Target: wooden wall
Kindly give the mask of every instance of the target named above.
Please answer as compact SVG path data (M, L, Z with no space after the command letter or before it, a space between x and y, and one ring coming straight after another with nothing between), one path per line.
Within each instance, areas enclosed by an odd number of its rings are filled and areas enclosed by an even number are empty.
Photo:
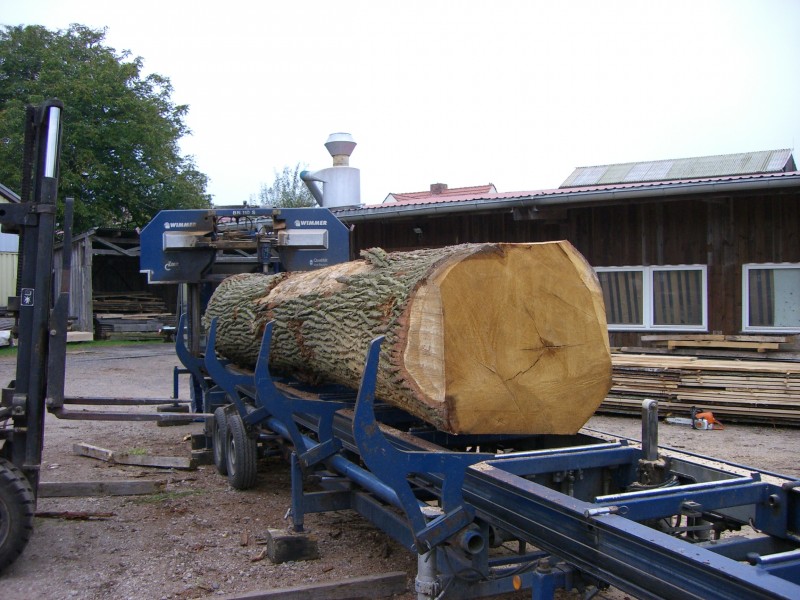
M367 221L356 224L354 232L354 251L375 246L393 250L440 246L470 242L530 242L566 239L573 243L593 266L618 266L704 264L708 267L708 300L709 332L739 333L741 329L741 265L747 263L800 262L800 191L754 192L729 196L712 196L670 201L576 208L554 212L540 211L534 220L515 220L511 211ZM610 337L613 346L639 345L641 333L611 332Z
M175 309L177 298L177 285L158 285L148 286L146 275L139 272L139 255L127 256L112 251L96 242L93 235L82 235L73 240L70 277L70 301L69 316L75 318L73 329L77 331L94 331L94 312L93 299L95 293L108 292L136 292L147 291L161 298L170 310ZM54 252L54 265L56 289L60 288L63 248L57 248ZM138 245L138 239L134 239L134 243ZM130 240L126 247L131 247Z

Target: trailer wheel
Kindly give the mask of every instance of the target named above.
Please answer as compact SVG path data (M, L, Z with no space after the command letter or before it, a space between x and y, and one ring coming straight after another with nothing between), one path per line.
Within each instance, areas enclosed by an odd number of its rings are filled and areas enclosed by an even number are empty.
M214 463L219 474L224 476L228 474L226 446L227 446L227 418L223 407L217 407L214 412L214 416L211 424L212 430L212 443Z
M23 473L12 463L5 459L0 459L0 573L10 566L22 552L30 538L33 531L33 522L35 510L35 497L29 482Z
M238 414L234 414L227 417L227 431L226 460L228 480L232 487L239 490L246 490L251 488L255 485L257 477L257 444L256 440L248 436L244 423Z

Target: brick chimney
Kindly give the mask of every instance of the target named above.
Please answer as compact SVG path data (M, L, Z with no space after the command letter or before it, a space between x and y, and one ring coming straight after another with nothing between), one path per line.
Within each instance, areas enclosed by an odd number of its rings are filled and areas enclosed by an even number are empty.
M436 195L441 194L447 190L447 184L443 183L435 183L430 185L430 190L431 194Z

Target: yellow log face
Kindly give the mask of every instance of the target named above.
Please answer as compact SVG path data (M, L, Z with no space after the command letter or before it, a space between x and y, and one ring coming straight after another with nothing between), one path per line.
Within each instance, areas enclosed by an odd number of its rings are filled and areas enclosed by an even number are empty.
M610 385L611 368L605 321L600 292L588 266L569 243L499 245L496 251L476 254L452 267L440 283L443 317L444 354L448 418L453 429L463 433L503 432L508 433L574 433L585 423L605 397Z

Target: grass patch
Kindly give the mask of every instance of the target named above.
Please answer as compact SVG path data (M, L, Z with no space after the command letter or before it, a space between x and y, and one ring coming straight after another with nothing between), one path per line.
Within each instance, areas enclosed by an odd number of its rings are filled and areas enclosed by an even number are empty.
M148 450L145 448L132 448L124 452L126 454L136 456L143 456L148 454Z
M83 351L94 348L100 348L112 346L136 346L157 344L164 345L163 338L152 338L154 339L130 340L97 340L89 342L77 342L68 344L67 348L67 352L78 351ZM0 347L0 358L7 357L15 357L17 354L17 347Z
M183 490L185 491L162 492L136 498L132 502L139 504L152 504L165 502L179 499L184 497L203 494L204 492L200 490Z

